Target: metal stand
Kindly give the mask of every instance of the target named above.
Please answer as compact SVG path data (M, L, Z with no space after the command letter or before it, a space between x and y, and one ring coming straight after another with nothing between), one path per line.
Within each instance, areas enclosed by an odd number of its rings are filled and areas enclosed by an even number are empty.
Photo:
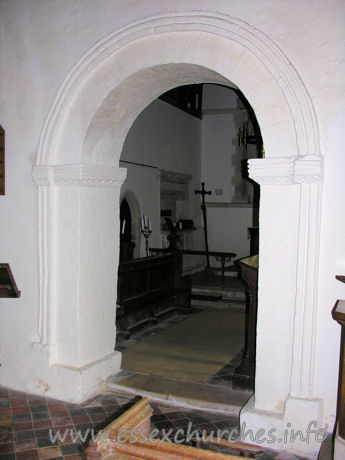
M205 188L205 184L203 181L201 184L201 190L195 190L195 194L201 194L202 196L202 201L201 208L203 217L204 227L205 248L207 265L207 268L210 268L209 253L208 247L207 228L207 218L205 200L205 196L206 194L210 195L213 193L210 191L206 191Z
M150 236L152 232L152 230L148 227L150 226L144 226L144 227L141 231L141 232L145 238L146 252L146 256L148 257L150 256L149 241Z

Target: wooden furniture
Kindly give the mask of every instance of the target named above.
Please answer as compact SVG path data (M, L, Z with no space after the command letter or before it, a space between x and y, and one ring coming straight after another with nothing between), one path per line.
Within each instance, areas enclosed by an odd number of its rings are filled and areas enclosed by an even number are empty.
M8 263L0 263L0 298L19 298L21 294L16 285L16 283L9 265Z
M256 255L239 261L242 278L246 283L247 287L247 300L246 323L245 348L241 364L236 368L233 380L233 388L236 389L254 390L255 374L256 335L257 311L257 300L258 278L258 255Z
M208 251L207 254L210 256L215 257L217 261L221 262L221 267L222 285L224 285L225 277L225 273L226 263L228 263L237 256L236 255L235 253L226 252L212 251ZM188 255L206 255L206 252L207 251L189 250L183 250L182 253Z
M250 256L252 256L258 254L259 250L259 227L249 227L248 230L248 236L250 240Z
M130 335L130 330L135 327L148 322L156 323L160 316L177 307L190 309L190 287L187 283L183 284L179 279L179 270L175 254L171 253L167 253L154 256L130 260L120 263L118 273L118 296L117 303L119 306L117 310L117 317L120 330L128 336Z
M90 440L89 446L86 450L86 460L103 459L126 459L169 460L185 460L192 459L215 460L237 460L242 457L213 451L162 440L157 437L158 433L151 432L150 425L150 419L153 411L149 404L149 400L145 398L139 401L131 408L102 430L102 436L96 441ZM242 443L220 443L215 440L214 448L217 444L217 446L227 447L231 449L245 454L245 456L254 455L263 451L257 446L252 446ZM179 438L183 437L182 433Z
M120 262L129 261L129 260L133 260L133 253L135 245L135 243L131 241L129 242L125 241L124 239L120 239Z
M5 195L5 131L0 124L0 195Z
M208 255L216 258L216 260L220 262L221 266L222 285L224 285L226 264L236 257L236 253L213 251L208 251ZM188 250L182 249L184 250L176 250L180 252L179 256L181 259L181 274L182 272L182 255L206 255L206 251L198 250ZM166 253L168 249L151 248L151 253ZM169 247L168 251L171 249Z
M339 373L338 396L338 406L337 410L338 426L338 432L340 437L345 441L345 348L345 300L338 300L335 305L332 311L332 315L333 319L337 321L341 326L341 341L340 354ZM345 276L337 276L336 278L340 281L345 282Z

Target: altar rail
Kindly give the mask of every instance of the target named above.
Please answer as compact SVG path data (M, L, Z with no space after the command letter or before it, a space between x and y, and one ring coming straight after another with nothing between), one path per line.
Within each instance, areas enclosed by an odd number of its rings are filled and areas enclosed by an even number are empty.
M182 272L182 256L187 255L206 256L207 254L212 257L215 257L217 261L219 261L221 265L220 270L221 268L222 283L224 286L226 264L230 262L235 258L237 254L229 252L213 251L192 250L184 249L171 249L170 247L166 249L158 248L152 248L149 250L153 253L166 253L170 251L177 252L177 254L181 254L181 258L180 267Z

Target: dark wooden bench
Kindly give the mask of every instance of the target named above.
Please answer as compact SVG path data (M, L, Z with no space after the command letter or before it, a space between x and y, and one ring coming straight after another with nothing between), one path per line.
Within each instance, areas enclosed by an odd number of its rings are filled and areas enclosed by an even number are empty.
M189 310L190 306L190 286L186 283L179 282L178 272L176 269L176 258L174 253L166 253L159 255L135 259L123 262L119 266L118 277L117 322L120 326L120 330L129 337L131 329L147 322L156 323L160 317L177 308L184 308Z
M220 266L222 281L222 285L224 285L225 277L225 271L231 270L226 264L231 262L235 258L237 254L236 253L215 251L207 251L200 250L178 249L172 245L169 249L153 248L149 249L156 254L165 253L168 251L176 252L177 255L180 259L180 266L179 268L182 273L183 269L183 255L205 256L209 256L214 257L216 261L220 262ZM209 267L208 270L219 270L215 267ZM232 266L231 271L235 270L237 271L236 267Z

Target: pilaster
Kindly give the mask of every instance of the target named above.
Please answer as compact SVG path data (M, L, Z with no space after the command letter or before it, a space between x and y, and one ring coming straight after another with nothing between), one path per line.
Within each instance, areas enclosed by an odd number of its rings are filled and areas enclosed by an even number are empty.
M281 193L281 197L288 196L284 191L286 186L298 187L294 203L297 226L296 238L292 248L296 253L296 265L291 264L291 269L295 274L294 288L287 282L286 289L295 289L294 301L290 308L292 312L291 319L286 325L284 333L286 342L292 348L280 358L284 363L284 371L281 375L290 379L286 392L280 401L270 401L271 407L267 406L269 387L267 380L274 371L270 352L268 348L261 347L261 353L257 360L255 395L241 413L241 420L255 428L276 429L276 439L274 446L279 449L288 448L297 452L309 453L312 457L320 446L320 442L313 437L307 444L298 438L293 442L285 443L279 441L289 429L300 430L305 434L310 422L315 422L316 431L323 430L323 401L315 398L314 391L316 340L317 296L319 248L322 166L321 156L308 155L299 157L257 159L249 160L249 176L262 186L262 200L266 200L272 186L272 193ZM280 304L269 306L271 286L267 277L262 277L259 292L258 315L263 308L263 318L265 310L282 308ZM265 211L265 221L278 222L290 212L291 204L281 201L279 211L275 208L270 216L264 201L261 205ZM267 323L258 321L257 336L258 344L267 332ZM264 239L263 250L260 254L259 280L261 267L265 266L265 258L269 251L265 251L268 245ZM294 236L288 232L280 234L282 243L286 242ZM284 297L291 293L282 291L280 295L283 303ZM271 249L279 255L279 246ZM260 304L260 299L264 300L265 304Z
M52 376L56 395L63 391L63 376L68 374L76 398L92 393L99 382L120 368L121 354L114 351L115 339L115 319L118 249L116 236L119 231L118 204L121 186L126 176L126 169L103 165L79 164L69 165L37 166L33 168L32 177L39 190L39 218L44 225L40 226L40 246L44 249L45 259L40 261L40 299L39 320L36 336L33 341L36 347L43 347L48 358L49 365L48 374Z

